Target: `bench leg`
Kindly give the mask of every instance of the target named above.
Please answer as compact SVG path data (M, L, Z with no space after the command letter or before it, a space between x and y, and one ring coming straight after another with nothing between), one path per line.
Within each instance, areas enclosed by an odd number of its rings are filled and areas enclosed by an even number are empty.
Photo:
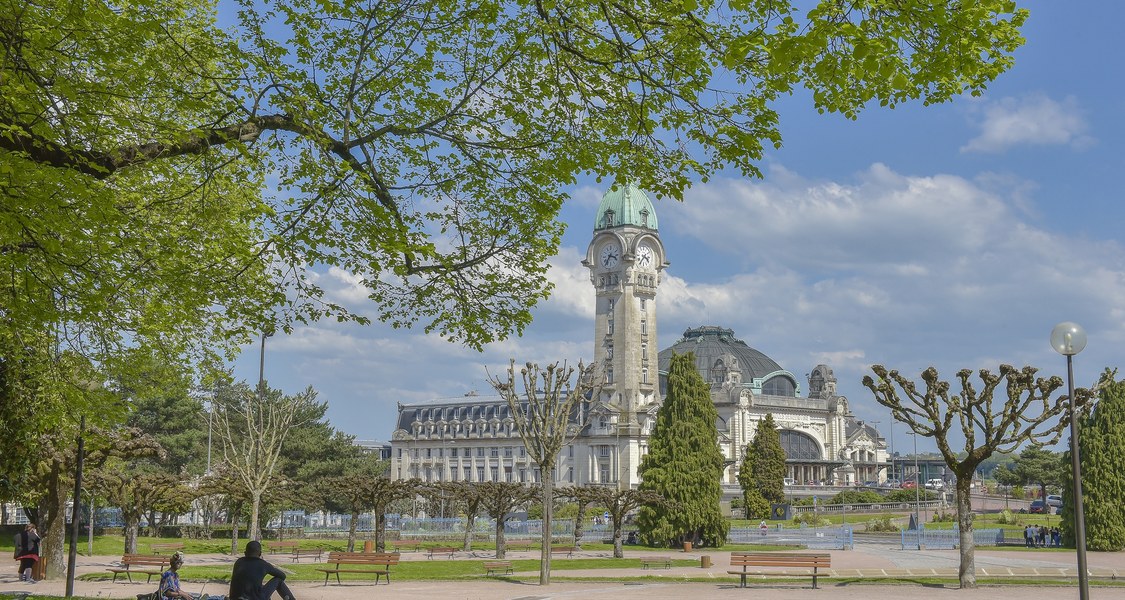
M330 574L330 573L326 571L325 575L325 579L324 586L327 586L328 581Z
M817 582L817 576L818 576L816 567L815 566L813 571L812 578L812 585L813 589L818 589Z

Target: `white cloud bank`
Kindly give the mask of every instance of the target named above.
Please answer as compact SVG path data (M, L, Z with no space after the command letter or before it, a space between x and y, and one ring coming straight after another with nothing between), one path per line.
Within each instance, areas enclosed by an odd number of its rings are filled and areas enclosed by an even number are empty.
M976 126L980 128L980 134L961 147L961 152L1001 153L1012 147L1027 145L1067 145L1077 148L1087 147L1095 141L1086 134L1087 124L1076 98L1070 95L1059 102L1041 94L1032 94L1018 98L1008 97L995 101L985 100L972 112L977 118Z

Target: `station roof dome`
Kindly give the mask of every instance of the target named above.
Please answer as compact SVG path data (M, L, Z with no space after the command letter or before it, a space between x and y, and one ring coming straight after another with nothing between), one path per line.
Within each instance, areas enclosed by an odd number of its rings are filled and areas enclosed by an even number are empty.
M594 231L628 225L648 228L654 230L658 230L658 220L652 203L647 194L633 184L626 184L607 191L602 198L596 213ZM612 213L612 220L608 217Z
M784 369L779 364L763 353L749 346L743 341L734 337L733 330L716 326L702 326L695 328L687 329L679 341L659 353L659 368L661 372L667 373L673 354L681 354L694 353L697 368L706 381L710 380L707 374L718 359L725 355L731 355L737 359L743 381L749 381L756 378L761 378Z

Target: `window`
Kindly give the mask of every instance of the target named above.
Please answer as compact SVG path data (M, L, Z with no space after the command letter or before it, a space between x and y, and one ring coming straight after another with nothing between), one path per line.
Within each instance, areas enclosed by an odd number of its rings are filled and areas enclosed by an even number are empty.
M616 299L611 298L607 300L607 312L611 314L612 314L615 308Z
M467 466L463 468L464 480L468 482L472 480L472 468Z
M763 394L779 396L795 396L795 388L792 382L787 377L778 375L772 378L763 384L762 391Z
M490 450L490 457L494 458L499 456L499 448L497 447L491 447Z
M779 434L781 445L785 452L787 459L792 460L817 460L822 458L819 446L814 439L806 434L800 432L789 430L781 430Z
M451 481L455 481L454 482L458 481L459 477L459 473L457 469L453 468L450 472L451 477Z
M499 476L498 467L491 467L490 469L491 481L500 481Z
M567 480L569 483L573 483L574 479L573 474L573 468L568 468L567 476Z
M648 347L647 343L642 343L641 348L641 356L642 360L648 360Z
M444 456L444 448L438 448L438 456L439 458L443 458Z
M641 319L640 324L641 335L647 335L647 319Z
M483 457L485 449L482 447L478 447L477 449L476 456L481 457Z
M456 448L451 448L450 451L450 456L453 458L458 458L458 449Z
M481 481L481 482L485 481L485 471L484 467L478 467L477 470L477 477L478 477L477 481Z
M607 321L607 333L611 335L614 333L614 321L612 318Z
M519 481L522 483L526 483L527 472L526 469L520 469L519 472Z
M398 457L401 459L403 456L403 450L402 448L398 448Z
M607 445L600 445L599 448L599 456L606 457L610 456L610 452L611 446Z
M649 379L649 372L648 368L643 368L642 371L642 383L648 383Z
M614 382L613 377L613 370L614 369L610 368L606 370L606 382L607 384L611 384Z
M610 482L610 470L608 465L601 465L600 470L600 477L599 481L604 483L606 482Z
M640 310L642 311L646 311L647 302L647 298L641 298L640 301Z
M609 361L613 359L614 349L612 344L611 344L607 346L606 351L606 357Z
M509 482L513 482L513 469L510 467L505 467L505 481L511 483Z
M519 454L520 458L522 458L526 456L526 449L524 446L520 446L519 449Z
M534 469L533 474L533 483L540 483L541 477L541 470L537 468L538 469Z
M425 450L425 454L426 458L432 458L432 449L430 448L426 448Z
M573 445L568 445L567 447L568 453L568 457L574 458L574 449Z
M505 447L504 450L504 457L509 458L513 456L513 448L511 447Z

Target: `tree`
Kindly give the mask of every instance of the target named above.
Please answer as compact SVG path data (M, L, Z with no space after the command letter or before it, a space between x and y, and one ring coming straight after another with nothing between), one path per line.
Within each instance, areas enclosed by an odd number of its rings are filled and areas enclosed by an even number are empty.
M738 476L738 480L743 491L747 518L764 518L770 516L771 504L784 502L784 479L786 471L786 457L772 414L768 412L764 419L758 424L754 438L745 452Z
M994 476L998 482L1007 485L1038 485L1041 492L1040 497L1046 499L1048 485L1056 486L1061 485L1069 462L1065 463L1061 455L1036 446L1028 446L1008 465L1000 465L994 469Z
M371 508L375 518L375 545L378 552L385 552L386 530L386 513L389 506L394 502L415 497L424 486L419 479L391 480L386 472L368 481L371 504Z
M372 482L381 478L386 478L390 466L375 455L368 455L354 465L348 473L324 478L317 482L316 488L321 491L323 505L334 511L342 510L350 515L347 552L355 551L356 530L360 514L375 507L378 487L372 487Z
M604 498L600 491L604 488L597 486L567 486L557 490L556 497L574 500L576 507L576 512L573 536L573 544L575 548L581 548L581 542L583 535L587 509Z
M1050 397L1063 383L1060 377L1036 378L1037 369L1029 366L1021 369L1002 364L997 375L984 368L977 373L983 387L978 391L971 380L972 371L964 369L956 373L962 391L951 393L949 382L940 380L937 370L931 367L922 372L924 391L894 370L889 371L880 364L871 367L878 380L865 375L863 382L880 404L891 409L895 420L907 424L916 434L933 439L947 465L955 475L960 548L959 582L962 588L976 588L974 546L970 491L973 474L981 463L995 452L1009 452L1025 443L1050 445L1057 442L1068 422L1064 418L1069 401L1065 395ZM957 436L964 436L963 450L960 456L952 446ZM1074 393L1080 404L1089 397L1090 391L1081 389Z
M232 475L247 492L251 509L248 535L251 540L261 540L259 512L263 496L275 482L275 473L283 446L290 430L305 423L301 418L307 418L316 402L316 393L311 387L294 396L287 396L261 383L255 393L245 384L223 386L217 390L214 401L214 425L217 437L222 447L224 462Z
M401 327L425 320L427 330L476 346L521 331L531 320L530 308L549 292L545 259L556 253L563 225L557 219L565 188L581 173L601 178L627 173L645 188L677 199L688 185L730 165L754 176L765 145L781 145L776 99L808 87L815 109L854 117L870 102L891 106L918 98L927 105L981 90L1011 65L1027 13L1005 0L943 0L937 4L848 5L827 0L803 15L787 2L588 4L503 2L482 10L477 3L405 2L174 0L136 5L107 0L2 0L0 31L6 50L0 62L0 154L5 211L0 231L0 270L15 274L3 292L15 327L56 333L66 324L83 339L69 342L105 357L124 344L163 341L172 349L232 349L267 322L289 325L328 314L365 321L326 299L308 269L326 265L354 273L368 289L379 318ZM220 13L239 19L229 30L216 25Z
M1100 378L1098 400L1089 414L1080 418L1078 435L1087 547L1092 550L1113 552L1125 549L1125 508L1121 501L1125 496L1125 475L1122 470L1125 460L1125 381L1116 379L1116 372L1107 369ZM1075 542L1073 476L1070 467L1071 456L1069 450L1064 454L1066 467L1063 472L1063 504L1061 526L1065 542L1073 548Z
M726 541L728 526L720 511L723 456L719 448L716 428L717 412L710 398L709 388L696 369L694 354L674 355L669 366L667 391L649 441L649 453L642 459L639 472L642 479L639 489L657 494L666 499L670 504L641 507L638 519L642 539L651 545L678 547L687 541L696 545L721 546Z
M594 487L594 494L598 501L606 506L606 510L610 515L613 532L614 558L623 558L623 528L627 515L641 506L657 506L664 503L664 498L655 492L636 489L617 490L604 487Z
M559 452L580 433L583 424L577 422L577 405L596 391L595 365L584 366L582 362L578 364L576 380L572 388L571 380L576 368L555 362L542 369L536 364L527 362L520 372L524 392L521 396L516 390L515 363L511 359L505 379L489 375L490 384L507 402L517 430L532 461L538 466L542 476L543 534L541 552L540 585L550 585L551 537L555 471Z
M515 510L526 505L539 495L539 490L517 482L483 481L471 483L472 493L480 499L480 506L487 515L494 520L495 527L496 559L504 559L506 550L505 539L505 523ZM547 546L549 552L550 545L549 540ZM543 526L546 530L546 519Z
M476 519L482 509L483 498L479 493L474 483L469 481L459 481L442 484L450 492L451 498L460 503L464 510L465 520L465 531L463 543L463 549L467 552L472 550L472 537Z

